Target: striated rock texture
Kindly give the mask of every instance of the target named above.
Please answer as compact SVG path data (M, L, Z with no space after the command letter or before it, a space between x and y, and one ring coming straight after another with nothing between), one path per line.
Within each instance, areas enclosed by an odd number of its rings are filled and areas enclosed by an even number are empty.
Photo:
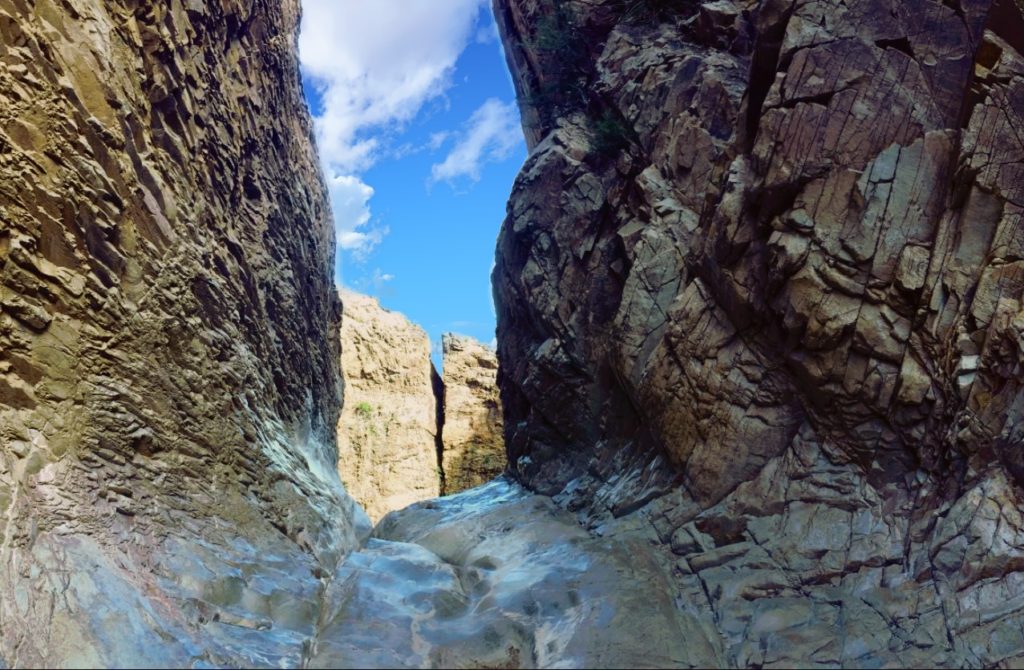
M529 486L577 510L596 532L650 532L674 578L682 609L714 624L704 638L725 665L1010 665L1024 662L1024 391L1024 140L1024 12L1019 0L731 0L668 2L657 0L496 0L495 7L520 98L531 154L514 187L493 273L498 310L499 372L511 472Z
M357 544L359 515L335 475L335 429L339 404L337 322L341 312L330 278L335 243L298 76L295 43L299 0L143 3L125 0L0 0L0 582L0 666L299 665L318 622L323 583L343 554Z
M495 351L472 338L448 333L442 337L443 357L443 443L442 460L445 494L456 493L487 482L502 473L506 465L500 402L496 383L497 363Z
M345 390L345 405L338 424L338 470L347 490L363 506L374 523L388 512L440 494L438 400L435 393L440 383L430 357L430 340L425 332L402 315L382 308L376 299L344 290L341 295L344 307L341 329L342 367Z

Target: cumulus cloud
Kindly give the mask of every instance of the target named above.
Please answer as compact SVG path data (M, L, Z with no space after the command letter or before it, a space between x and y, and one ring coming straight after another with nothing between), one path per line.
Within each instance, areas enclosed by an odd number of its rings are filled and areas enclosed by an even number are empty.
M461 176L478 182L482 166L488 162L497 162L505 159L523 138L515 103L504 103L495 98L490 98L475 111L467 122L456 143L442 163L432 165L431 182L446 181L452 182Z
M381 138L411 120L426 102L442 94L451 84L451 75L460 53L473 37L478 14L485 0L303 0L303 16L299 42L300 58L305 76L321 98L321 114L314 119L317 143L330 190L339 245L358 257L369 252L388 231L372 225L369 201L374 191L357 176L380 158L393 152Z
M323 112L315 121L319 146L324 162L343 173L356 172L371 165L380 146L379 140L364 137L361 133L367 129L404 123L412 119L425 102L447 90L457 58L472 37L478 14L484 0L330 0L304 0L302 26L299 43L302 66L322 97Z
M335 175L327 179L333 213L335 217L337 240L340 247L359 255L367 251L380 241L386 233L385 228L368 226L370 219L369 201L375 190L354 175Z

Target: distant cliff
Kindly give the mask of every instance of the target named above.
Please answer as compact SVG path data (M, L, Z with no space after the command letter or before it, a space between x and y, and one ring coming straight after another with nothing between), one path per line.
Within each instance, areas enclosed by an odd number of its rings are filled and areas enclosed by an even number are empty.
M470 338L449 333L442 337L443 357L443 444L442 459L445 494L453 494L482 484L502 474L506 464L500 403L496 381L497 359L494 350Z
M501 474L506 464L495 378L497 367L495 352L470 338L448 334L443 336L443 379L431 362L431 345L426 333L399 313L382 308L376 299L349 291L342 291L343 315L341 334L345 404L338 426L338 471L347 489L375 522L387 513L444 493L454 493L485 482Z
M345 404L338 426L338 471L348 490L375 522L385 514L420 500L437 497L441 491L438 457L439 424L435 385L440 383L431 361L430 341L425 332L398 313L381 308L376 299L344 290L341 294L343 305L341 336Z

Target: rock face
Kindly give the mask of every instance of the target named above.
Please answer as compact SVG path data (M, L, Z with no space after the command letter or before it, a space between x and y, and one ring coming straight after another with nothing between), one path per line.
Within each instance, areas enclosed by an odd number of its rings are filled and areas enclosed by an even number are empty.
M414 502L458 492L486 482L500 475L506 464L496 377L497 364L495 352L471 338L450 334L443 335L443 380L431 362L431 345L426 333L399 313L382 308L375 298L344 290L340 295L344 306L341 335L345 406L338 423L338 470L348 492L362 505L373 522Z
M8 666L86 666L301 665L305 641L315 634L324 583L343 553L356 546L360 515L334 475L336 422L339 402L337 329L340 307L332 289L333 233L299 80L296 54L297 0L166 3L0 0L0 511L0 664Z
M374 298L346 291L341 294L344 307L341 331L342 367L345 390L345 405L338 424L338 470L347 490L364 508L375 523L388 512L440 494L438 400L436 393L440 381L430 359L431 347L427 334L400 314L383 309Z
M531 156L516 182L498 244L495 282L501 386L511 473L533 489L551 495L606 534L650 528L680 595L681 609L714 624L708 642L728 665L992 665L1024 662L1024 498L1024 310L1024 20L1019 0L854 0L717 0L713 2L496 0L495 8L520 97Z
M504 469L506 464L500 403L496 382L497 360L495 351L471 338L448 333L443 336L443 440L442 461L444 477L444 493L452 494L480 485L498 476Z

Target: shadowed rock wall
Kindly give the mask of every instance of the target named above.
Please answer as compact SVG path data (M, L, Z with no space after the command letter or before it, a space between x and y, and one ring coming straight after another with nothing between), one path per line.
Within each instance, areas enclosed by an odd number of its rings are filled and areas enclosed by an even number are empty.
M1021 496L1024 237L1024 20L1017 0L804 2L723 0L713 2L496 0L495 7L518 92L531 154L513 189L493 271L509 467L529 486L581 511L594 529L649 522L678 581L684 608L715 621L714 643L729 664L994 664L1024 655Z

